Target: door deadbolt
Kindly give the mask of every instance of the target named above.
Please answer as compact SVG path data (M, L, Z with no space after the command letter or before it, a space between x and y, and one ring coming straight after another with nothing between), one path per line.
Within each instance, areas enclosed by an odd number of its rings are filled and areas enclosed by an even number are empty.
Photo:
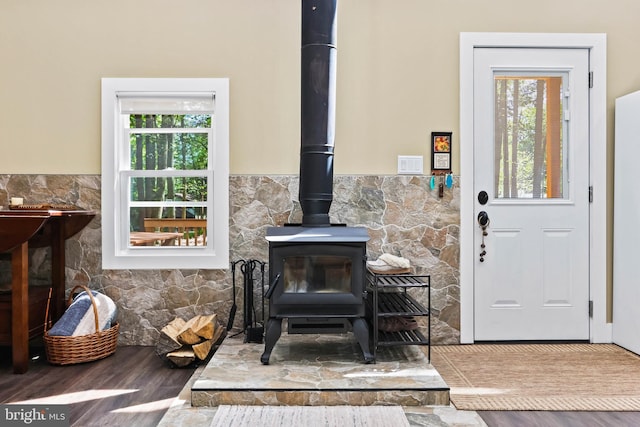
M479 192L477 197L478 201L481 205L485 205L488 201L488 194L485 190Z

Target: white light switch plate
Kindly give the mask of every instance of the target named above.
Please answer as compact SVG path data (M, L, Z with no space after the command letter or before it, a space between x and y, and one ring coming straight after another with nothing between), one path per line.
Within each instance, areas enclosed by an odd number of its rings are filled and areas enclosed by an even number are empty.
M409 174L414 175L423 174L423 156L408 156L398 155L398 174Z

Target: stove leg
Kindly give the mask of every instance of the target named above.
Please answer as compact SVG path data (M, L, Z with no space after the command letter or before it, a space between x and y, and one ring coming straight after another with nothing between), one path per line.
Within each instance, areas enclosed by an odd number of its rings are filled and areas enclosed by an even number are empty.
M262 364L267 365L269 364L269 359L272 351L281 334L282 323L282 319L270 318L267 325L265 336L265 350L261 357Z
M357 318L351 320L353 328L353 332L363 352L364 360L366 364L375 363L375 358L370 350L369 339L369 331L367 323L363 318Z

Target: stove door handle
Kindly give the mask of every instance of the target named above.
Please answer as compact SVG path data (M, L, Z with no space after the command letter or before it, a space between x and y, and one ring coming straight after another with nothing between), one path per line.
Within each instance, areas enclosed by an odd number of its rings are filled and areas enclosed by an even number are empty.
M281 272L280 274L279 272L270 284L265 294L265 298L270 299L272 295L281 276Z

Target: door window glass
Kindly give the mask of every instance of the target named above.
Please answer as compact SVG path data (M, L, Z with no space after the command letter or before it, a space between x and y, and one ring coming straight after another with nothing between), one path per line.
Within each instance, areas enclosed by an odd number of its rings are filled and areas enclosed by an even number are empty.
M567 144L567 129L565 125L568 115L564 106L568 93L564 88L566 76L560 74L536 75L525 75L509 72L494 72L494 127L495 131L494 170L494 193L498 199L540 199L565 198L567 190L567 177L565 167Z

